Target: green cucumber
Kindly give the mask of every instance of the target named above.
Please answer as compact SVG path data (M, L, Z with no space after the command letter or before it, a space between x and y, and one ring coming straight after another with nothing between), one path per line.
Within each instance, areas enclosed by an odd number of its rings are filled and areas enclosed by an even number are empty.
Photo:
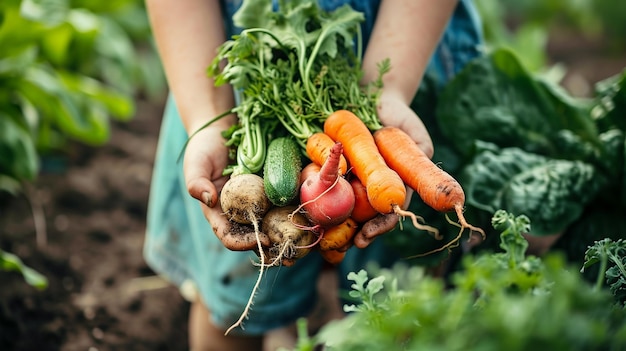
M264 184L266 195L275 206L284 206L292 202L299 193L300 173L302 169L299 146L293 138L289 137L279 137L271 141L268 147L264 167Z

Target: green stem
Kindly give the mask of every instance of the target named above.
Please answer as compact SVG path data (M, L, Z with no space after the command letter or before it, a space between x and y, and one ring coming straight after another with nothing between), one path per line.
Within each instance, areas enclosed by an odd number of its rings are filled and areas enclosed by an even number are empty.
M304 122L304 118L298 118L292 110L287 106L283 105L284 110L290 121L286 121L280 114L278 116L285 127L298 139L305 140L312 135L311 128L308 124Z
M611 252L609 255L610 259L613 261L620 271L620 274L624 277L626 278L626 268L623 263L619 256Z
M595 290L600 290L604 283L604 280L607 267L608 263L608 254L604 253L600 261L601 264L599 269L598 274L595 285Z
M183 146L183 147L177 159L178 164L181 160L183 156L187 146L192 137L193 137L199 132L213 123L233 113L234 108L232 108L228 110L210 120L199 128L199 129L192 133L187 140Z
M310 100L314 100L314 94L310 86L308 78L308 71L312 61L316 58L312 55L308 57L308 63L305 68L305 63L307 63L306 50L306 46L304 42L300 40L299 57L298 64L301 78L306 92Z
M249 33L262 33L267 35L271 37L280 47L286 51L290 50L280 41L280 40L273 32L267 29L263 28L250 28L242 31L241 35L243 35Z
M255 173L261 169L265 158L265 138L261 127L258 122L253 123L252 117L250 121L245 121L245 126L246 134L244 135L244 139L238 149L238 159L242 161L245 168L251 171L251 173Z

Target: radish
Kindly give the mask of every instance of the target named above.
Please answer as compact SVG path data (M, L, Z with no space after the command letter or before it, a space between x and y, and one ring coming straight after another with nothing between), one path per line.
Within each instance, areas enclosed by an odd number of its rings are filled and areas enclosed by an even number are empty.
M311 174L301 185L300 196L301 206L307 217L313 224L318 225L323 228L327 228L342 223L350 216L355 205L355 197L353 189L349 183L339 172L340 157L343 151L342 143L337 142L333 146L328 157L322 166L319 172Z

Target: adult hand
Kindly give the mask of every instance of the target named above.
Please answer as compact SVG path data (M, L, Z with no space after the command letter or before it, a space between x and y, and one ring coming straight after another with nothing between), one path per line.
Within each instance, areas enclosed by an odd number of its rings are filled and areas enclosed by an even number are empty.
M235 251L258 250L258 245L254 231L251 227L230 222L224 214L219 201L219 193L229 177L222 175L223 171L228 164L228 153L219 127L210 126L201 130L190 138L185 150L183 168L187 189L190 195L199 201L204 215L209 222L215 234L222 242L226 248ZM261 234L260 238L262 246L270 246L270 241L266 234Z
M432 140L425 126L419 117L402 99L399 95L389 94L382 93L378 110L378 115L383 125L396 127L405 131L429 157L432 157L434 150ZM354 237L354 245L360 248L365 248L378 236L388 232L394 228L399 220L399 216L392 212L391 214L379 215L373 219L363 224L363 225ZM407 209L414 192L412 189L407 187L406 198L405 202L401 208Z

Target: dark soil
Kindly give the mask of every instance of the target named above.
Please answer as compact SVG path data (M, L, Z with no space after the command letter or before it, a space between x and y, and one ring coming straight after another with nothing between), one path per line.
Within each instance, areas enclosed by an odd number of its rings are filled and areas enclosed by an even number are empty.
M143 259L142 253L148 193L162 110L162 103L139 101L137 115L129 123L113 123L110 143L99 147L74 146L68 156L45 159L44 170L35 183L29 186L21 196L0 196L0 248L16 254L28 265L49 278L49 288L40 291L26 284L19 274L0 271L0 350L60 350L64 351L83 350L187 350L187 320L188 306L177 290L155 276ZM574 38L570 38L575 45L551 45L555 60L566 62L569 72L564 84L579 94L585 94L594 82L621 71L626 65L625 57L610 57L594 46Z
M188 350L186 323L188 306L176 289L157 278L143 260L142 253L148 192L162 109L162 105L139 101L137 115L130 123L114 123L110 142L101 147L75 146L67 157L46 158L43 172L35 183L23 194L16 197L3 196L0 208L0 247L19 256L25 263L48 278L48 289L39 291L26 284L19 273L0 272L0 350Z

